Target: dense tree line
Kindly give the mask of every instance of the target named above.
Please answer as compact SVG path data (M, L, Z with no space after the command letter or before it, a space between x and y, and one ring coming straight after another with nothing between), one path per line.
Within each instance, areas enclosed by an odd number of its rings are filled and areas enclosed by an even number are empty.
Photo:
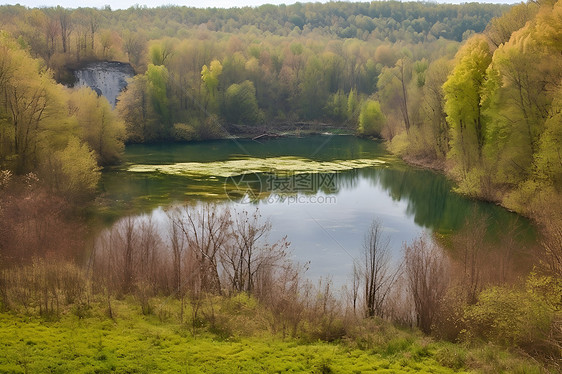
M70 143L76 153L88 150L78 143L86 143L100 166L117 161L123 138L130 142L206 139L224 136L226 131L253 131L248 126L304 121L334 123L369 136L386 137L395 152L413 160L426 159L443 167L459 182L459 191L493 200L502 200L514 209L523 210L522 203L542 189L554 196L560 193L561 182L559 125L560 79L559 47L560 5L553 1L522 3L498 18L506 6L467 4L461 6L394 2L307 4L236 9L198 9L182 7L112 9L60 8L29 9L19 6L1 6L0 18L11 53L36 58L34 73L16 72L30 78L20 83L4 78L1 88L7 92L10 84L18 86L18 95L35 97L38 105L24 108L29 113L18 113L4 94L3 109L6 124L2 129L2 165L19 173L62 163L42 160L55 154L41 149L61 150ZM83 90L70 101L61 88L45 90L39 97L32 92L40 79L55 87L49 72L59 81L68 81L71 70L86 61L112 59L129 61L139 73L121 96L116 113L125 123L125 129L103 101ZM72 143L47 130L50 123L67 126L65 131L79 140ZM67 105L66 113L57 109Z
M287 36L292 33L306 35L312 32L321 34L331 39L348 38L385 40L392 43L402 40L415 43L441 38L461 41L470 33L482 32L491 18L499 16L509 6L473 3L457 5L411 2L386 1L366 3L334 2L326 4L314 3L222 9L210 8L206 9L171 6L156 8L134 7L124 10L82 8L74 9L54 8L28 9L22 6L3 6L0 11L3 28L20 35L33 46L34 52L48 59L58 53L73 53L76 58L86 57L92 53L109 53L118 43L128 55L144 41L172 37L187 38L196 30L234 34L245 34L249 32L265 35Z
M560 33L562 22L562 5L560 1L545 1L517 5L503 16L492 21L483 34L474 35L461 47L452 61L436 60L423 70L410 59L405 59L408 68L403 81L399 63L392 68L384 68L379 79L379 98L388 121L385 136L390 139L392 150L412 160L424 159L446 166L448 173L458 181L461 192L495 201L501 201L511 208L535 216L553 201L560 201L562 182L560 107L562 80ZM392 86L388 96L383 93Z
M43 66L42 61L32 58L27 50L6 33L1 33L0 40L0 166L7 173L25 174L32 173L41 180L46 188L65 195L70 199L87 197L95 191L99 175L99 166L113 162L118 159L122 148L123 126L113 112L107 100L99 97L89 89L72 91L56 83L53 79L50 71Z
M381 117L373 113L374 103L364 103L377 89L378 78L384 66L393 66L405 53L417 61L431 61L443 55L452 57L458 42L484 29L488 21L508 8L500 5L468 4L459 6L400 2L340 3L325 4L265 5L257 8L203 9L180 7L164 7L153 9L135 7L125 10L79 8L75 9L54 8L30 9L19 6L0 7L0 20L3 29L9 32L35 57L42 58L60 82L72 82L72 68L91 60L120 60L130 62L139 73L124 96L118 109L127 124L127 140L137 142L175 139L187 140L222 136L229 125L249 125L303 120L344 123L353 130L358 126L360 117L364 120ZM366 133L379 134L381 129L367 130L373 125L365 124ZM381 120L375 127L383 126Z
M507 6L487 5L472 3L459 6L424 3L403 3L395 1L363 3L333 2L327 4L313 3L274 6L264 5L255 8L213 9L180 8L172 6L156 10L133 8L115 12L115 20L126 22L142 11L142 20L154 20L168 27L154 32L164 32L168 37L177 34L183 27L204 26L210 30L230 33L243 32L247 29L254 28L260 32L284 36L294 30L302 31L319 30L324 34L333 38L356 38L365 39L372 35L381 40L388 38L391 43L406 37L416 42L429 38L445 38L460 41L467 30L482 32L491 17L498 16Z

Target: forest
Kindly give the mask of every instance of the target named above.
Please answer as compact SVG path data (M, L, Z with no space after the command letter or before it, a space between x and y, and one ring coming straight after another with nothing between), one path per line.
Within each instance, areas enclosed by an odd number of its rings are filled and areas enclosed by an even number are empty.
M562 278L562 0L538 0L512 6L471 3L456 5L389 1L365 3L333 2L223 9L168 6L159 8L134 7L124 10L83 8L0 6L0 309L55 320L68 312L81 320L98 312L113 320L138 304L142 316L157 316L161 323L177 322L221 336L258 337L263 331L312 342L352 341L353 348L397 352L436 360L442 367L489 372L532 370L519 361L520 353L541 363L535 372L560 370ZM485 220L477 220L454 236L443 239L423 237L405 245L401 277L387 271L384 240L376 221L367 235L364 264L353 276L350 300L338 300L327 284L312 285L304 279L305 269L290 261L286 242L262 242L272 226L256 212L219 211L215 205L168 212L168 240L158 235L150 222L127 219L92 244L86 207L96 205L102 168L120 163L125 144L202 141L236 135L271 133L306 127L339 129L359 136L384 140L389 150L412 164L439 170L455 181L457 193L499 204L532 219L541 233L531 274L517 281L485 264L503 265L510 252L508 233L499 259L486 257L485 245L478 241ZM118 99L116 108L89 88L74 88L74 70L94 61L119 61L131 64L136 73ZM414 326L441 343L426 349L422 339L394 329L408 344L393 348L373 340L371 332L389 329ZM495 344L490 360L476 353L481 342ZM454 247L458 257L450 261L436 247ZM264 318L241 332L249 321L248 309ZM445 340L465 344L462 352L445 344ZM173 299L173 305L157 308L159 298ZM407 302L396 291L400 289L409 289ZM512 355L513 362L505 363L501 355Z
M18 174L47 168L56 169L62 162L60 153L45 152L58 160L43 160L41 148L48 147L69 153L81 153L85 164L94 158L100 166L118 162L123 142L185 141L223 137L226 133L257 132L283 124L301 122L330 123L364 135L386 138L392 151L410 160L443 169L458 182L462 193L497 202L529 216L541 211L540 205L560 197L562 170L560 163L560 77L559 40L560 5L553 1L523 3L512 8L496 5L466 4L461 6L396 2L304 4L223 10L168 7L156 9L133 8L122 10L78 8L74 10L59 8L29 9L19 6L1 7L4 91L11 85L20 86L13 100L3 99L0 163ZM94 60L117 60L132 63L137 74L121 97L115 113L93 95L84 92L72 103L55 81L72 84L72 69ZM89 177L83 175L77 184L95 186L95 166L88 165ZM11 82L10 77L29 76L29 82ZM91 154L79 144L67 141L70 136L89 147ZM52 136L52 126L66 127ZM69 177L61 170L59 181ZM35 105L26 106L27 100L36 100ZM44 134L47 141L36 144ZM12 63L20 70L9 70Z

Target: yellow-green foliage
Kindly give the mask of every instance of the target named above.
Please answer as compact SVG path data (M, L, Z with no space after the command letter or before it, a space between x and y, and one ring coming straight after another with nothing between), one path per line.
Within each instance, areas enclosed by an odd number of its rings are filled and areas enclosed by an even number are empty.
M455 161L455 165L460 176L464 177L466 172L480 165L485 133L485 126L481 105L482 87L485 81L485 72L491 60L491 52L487 41L484 36L479 35L472 38L461 48L456 57L457 62L451 74L443 87L445 95L445 110L450 128L451 139L449 156Z
M481 292L475 305L468 306L465 311L464 321L466 325L466 335L468 339L481 338L509 347L518 346L531 351L540 349L542 341L546 337L553 321L553 310L541 297L530 291L523 291L501 287L494 287Z
M359 119L359 132L364 135L371 136L380 136L383 126L385 119L380 106L379 102L371 100L367 100L363 105L360 112Z
M537 293L543 297L548 306L559 313L562 313L562 278L554 275L544 274L535 270L528 276L527 283L527 287L529 291Z
M408 134L404 131L395 136L389 143L389 150L394 154L401 156L405 156L409 152L410 148L410 143L409 139Z
M562 22L562 0L517 5L503 17L493 20L484 34L473 35L460 49L456 55L451 73L443 80L449 69L443 59L435 61L427 69L425 82L419 81L424 90L410 91L410 98L424 94L424 103L418 111L409 110L418 131L411 131L406 135L400 134L400 127L390 132L391 150L412 158L425 158L429 155L439 158L448 157L447 171L459 184L458 191L470 195L501 202L506 206L534 217L539 205L560 200L562 189L561 145L562 135L560 123L562 68L560 53ZM442 114L446 114L447 126L443 126ZM386 78L381 74L379 84Z
M433 142L431 130L426 127L422 128L412 127L409 132L404 131L393 137L389 144L389 150L395 154L404 157L409 157L422 158L435 159L435 154L437 150L433 148L432 142Z
M187 141L196 140L197 138L197 134L196 130L193 125L189 124L181 123L177 123L173 125L173 134L174 138L179 140L182 141Z
M94 91L87 87L83 87L70 95L70 106L75 114L82 133L82 137L96 153L96 157L100 165L104 165L116 163L120 158L121 153L124 149L123 140L125 136L125 128L124 124L115 114L106 98L102 96L98 96Z
M540 136L540 140L538 143L538 151L535 157L535 163L538 177L554 187L558 193L562 193L562 101L562 87L560 87L557 92L552 104L549 117L545 123L545 130Z
M90 150L86 143L80 143L79 139L71 137L65 149L58 151L46 158L45 164L42 169L46 179L56 190L70 198L86 198L95 192L100 175L100 167L97 165L95 152Z
M43 67L41 61L35 59L12 38L6 33L0 33L0 131L0 168L7 168L19 173L32 171L39 172L39 179L58 192L65 193L72 197L87 196L95 190L99 176L97 161L101 163L114 162L119 159L122 146L120 139L123 135L122 126L115 118L107 101L98 98L91 90L85 89L80 90L75 94L59 85L52 79L50 71ZM90 147L94 148L97 153L93 152Z
M260 122L263 116L258 107L256 99L256 91L253 82L247 80L239 84L232 84L226 91L222 110L224 115L225 120L229 123L253 125Z
M190 326L178 322L178 302L171 300L154 300L159 317L142 315L140 308L127 301L112 303L116 318L112 320L105 317L102 304L93 304L80 319L75 313L62 315L58 321L48 322L39 318L0 313L0 372L18 373L61 372L85 373L96 372L124 372L255 373L299 372L304 373L441 373L466 372L472 365L478 367L484 364L477 350L467 350L448 343L435 343L414 333L396 330L385 322L376 323L380 327L370 332L375 336L381 333L376 330L384 327L388 332L367 349L362 349L348 343L304 343L297 340L283 340L264 330L256 335L217 335L200 328L194 332ZM262 311L254 301L246 296L238 296L223 302L216 300L215 310L238 320L238 324L254 324ZM499 368L510 371L539 372L537 367L490 348L490 353L486 359L492 373Z

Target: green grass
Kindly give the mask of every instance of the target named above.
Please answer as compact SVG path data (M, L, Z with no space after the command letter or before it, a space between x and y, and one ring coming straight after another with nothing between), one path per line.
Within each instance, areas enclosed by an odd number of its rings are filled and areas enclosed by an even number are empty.
M114 372L133 373L170 372L193 373L280 373L284 372L355 373L381 372L386 373L425 371L435 373L453 372L450 368L445 368L430 356L412 354L409 343L378 352L355 349L347 345L322 342L307 343L268 336L233 337L225 338L203 331L194 336L190 327L178 323L162 322L154 316L143 316L127 303L118 303L117 319L111 321L101 313L81 319L70 313L60 317L58 321L50 322L35 316L24 316L5 313L0 314L0 372L7 373L73 372L94 373Z
M212 334L209 328L200 328L194 332L190 325L179 323L175 317L159 318L155 315L144 316L132 301L115 301L113 307L117 317L113 320L105 316L103 305L90 309L87 317L80 319L69 310L54 321L47 321L41 317L10 313L0 313L0 373L152 373L159 372L182 373L283 373L287 372L316 373L439 373L466 372L471 352L454 344L434 342L420 334L385 326L384 331L369 348L360 349L352 340L333 343L280 338L263 327L251 328L242 334L235 326L252 324L248 318L256 312L240 313L230 310L234 327L229 334ZM483 354L486 360L491 360L490 373L500 367L492 360L504 359L492 350ZM509 373L513 366L504 366ZM260 325L259 320L253 327ZM518 372L534 372L524 370Z

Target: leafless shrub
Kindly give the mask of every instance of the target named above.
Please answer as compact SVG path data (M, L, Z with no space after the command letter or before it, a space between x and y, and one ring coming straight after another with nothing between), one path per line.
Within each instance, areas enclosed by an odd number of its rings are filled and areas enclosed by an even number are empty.
M284 238L273 244L269 244L266 240L271 229L271 224L268 220L263 222L257 209L251 214L246 211L235 212L231 227L231 241L226 245L221 253L222 267L230 288L231 292L253 292L260 272L266 271L284 261L287 255L286 251L290 244Z
M484 276L484 269L488 252L485 241L487 226L487 219L484 217L480 217L469 223L467 222L461 232L455 235L453 239L454 247L457 254L457 260L458 262L456 274L456 280L459 284L459 290L462 290L468 304L474 304L480 291L482 290L485 283ZM477 212L473 212L473 216L477 216Z
M9 170L0 170L0 190L2 190L8 188L12 180L13 176L12 172Z
M415 325L416 321L416 314L412 295L409 291L408 278L404 271L397 278L394 286L390 291L385 308L385 319L387 319L398 325L406 327L411 327Z
M35 311L44 316L57 316L64 306L86 301L87 285L87 280L82 269L72 263L41 259L34 259L31 264L27 265L14 266L9 269L5 269L0 273L4 307L17 310L22 307L28 314Z
M441 301L447 289L449 281L449 271L448 261L441 249L437 246L435 242L426 237L420 237L414 241L411 245L406 245L404 249L404 259L406 279L414 304L414 308L416 317L416 325L425 333L431 333L432 325L439 310Z
M321 339L327 341L331 341L342 338L346 334L344 315L340 297L334 294L332 279L320 279L317 286L308 283L302 296L305 307L305 314L308 328L305 332L313 340Z
M382 224L375 220L371 225L368 232L365 237L364 248L364 266L362 270L364 285L364 291L366 314L367 317L384 317L386 299L396 282L401 270L399 266L391 270L389 247L390 239L388 236L384 236Z
M111 297L120 297L128 294L136 296L141 305L143 312L147 313L152 310L148 300L160 291L168 289L168 271L163 249L163 245L157 225L153 221L151 217L126 217L101 233L96 240L90 263L94 291L107 295L108 313L112 317Z
M271 326L274 332L281 332L284 339L288 334L296 338L299 326L304 316L305 308L300 295L301 288L303 284L303 276L306 271L306 266L295 264L287 260L285 264L277 266L267 266L261 269L258 276L254 293L260 301L272 312L273 318L271 322Z
M13 182L19 186L14 186L13 191L0 191L0 257L1 261L0 266L8 266L31 262L32 258L47 257L54 257L75 259L82 250L84 245L83 239L85 230L81 219L74 216L71 206L62 198L50 195L39 187L32 189L20 188L23 182L17 183Z
M560 279L562 279L562 212L559 203L552 202L550 205L545 203L541 212L538 216L538 221L541 228L542 237L541 244L543 248L542 257L540 260L540 265L544 272Z
M202 291L221 294L222 290L219 272L219 266L220 254L230 238L229 227L231 222L229 209L219 209L216 205L206 204L198 207L183 206L178 220L176 221L184 235L190 252L189 258L194 259L196 267L192 266L193 274L194 286L196 292Z

